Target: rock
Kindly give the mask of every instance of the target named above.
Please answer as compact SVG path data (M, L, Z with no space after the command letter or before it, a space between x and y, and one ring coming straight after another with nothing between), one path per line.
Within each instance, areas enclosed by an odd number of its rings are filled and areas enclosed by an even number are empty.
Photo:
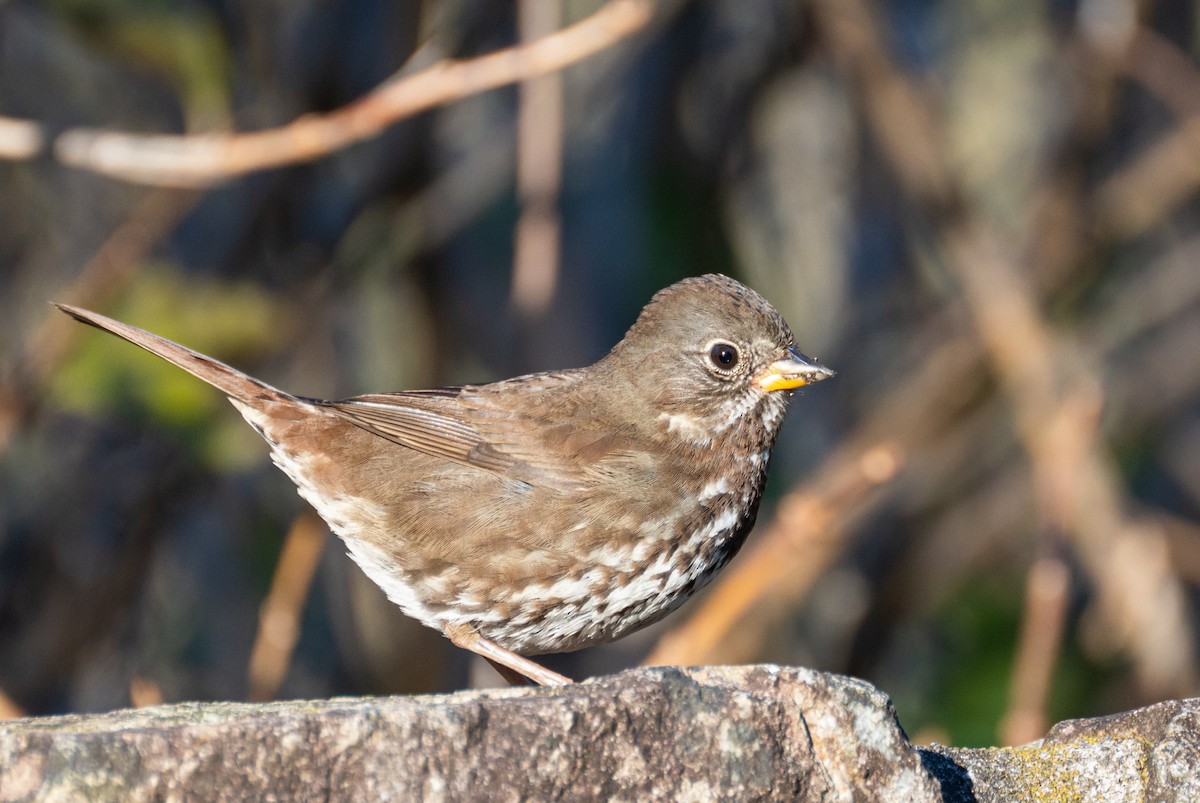
M1014 800L1049 793L1120 800L1196 799L1200 701L1169 703L1114 717L1061 724L1040 745L1010 750L917 749L907 741L886 695L863 681L804 669L759 666L636 670L563 688L474 691L450 695L252 704L229 703L185 704L109 713L0 722L0 801L96 799L429 799L781 800L928 801Z
M1200 800L1200 699L1165 702L1126 713L1086 720L1069 720L1054 726L1043 740L1018 748L956 749L937 747L925 751L927 766L937 763L936 755L955 765L939 777L949 777L951 771L962 781L965 772L968 794L946 796L946 801L1061 800L1145 801L1190 803Z

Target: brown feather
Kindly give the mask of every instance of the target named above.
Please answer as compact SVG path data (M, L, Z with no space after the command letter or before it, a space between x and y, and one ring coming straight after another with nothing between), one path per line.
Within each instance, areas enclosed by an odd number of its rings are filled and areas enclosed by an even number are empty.
M85 309L55 302L56 307L79 321L112 333L180 367L189 373L221 390L229 396L250 403L257 399L294 399L294 397L214 359L144 330Z

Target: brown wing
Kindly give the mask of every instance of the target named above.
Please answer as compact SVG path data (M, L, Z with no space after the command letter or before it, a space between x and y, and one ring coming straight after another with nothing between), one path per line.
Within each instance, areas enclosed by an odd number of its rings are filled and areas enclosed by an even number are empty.
M434 456L502 474L531 485L550 485L562 489L584 482L586 473L600 470L608 459L626 457L633 448L627 436L579 411L575 394L562 395L558 391L575 380L566 373L540 376L537 382L510 381L487 386L366 395L322 404L358 427L398 444Z
M403 446L434 456L501 473L509 473L517 462L502 454L486 441L479 431L463 419L457 398L462 391L461 387L435 390L365 395L337 401L321 402L323 406L366 431Z
M625 419L630 410L614 411L585 379L585 371L565 371L540 374L465 390L462 402L472 409L471 422L489 444L512 460L529 477L551 476L560 487L575 484L580 487L590 486L598 476L626 475L633 466L640 476L656 467L653 460L646 461L650 446Z

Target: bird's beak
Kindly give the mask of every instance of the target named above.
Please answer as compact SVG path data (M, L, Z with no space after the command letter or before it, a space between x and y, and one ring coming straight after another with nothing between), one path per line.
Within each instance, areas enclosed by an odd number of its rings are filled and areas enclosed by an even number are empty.
M801 354L794 346L788 346L788 356L772 363L756 376L753 381L762 389L768 391L790 390L821 381L835 375L834 371Z

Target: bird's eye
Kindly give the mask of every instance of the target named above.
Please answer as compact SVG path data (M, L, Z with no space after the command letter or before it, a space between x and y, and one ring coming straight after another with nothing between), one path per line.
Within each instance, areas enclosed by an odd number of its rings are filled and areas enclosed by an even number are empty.
M739 353L736 347L728 343L722 342L717 342L711 346L709 353L710 360L715 367L723 371L728 371L733 369L739 363Z

